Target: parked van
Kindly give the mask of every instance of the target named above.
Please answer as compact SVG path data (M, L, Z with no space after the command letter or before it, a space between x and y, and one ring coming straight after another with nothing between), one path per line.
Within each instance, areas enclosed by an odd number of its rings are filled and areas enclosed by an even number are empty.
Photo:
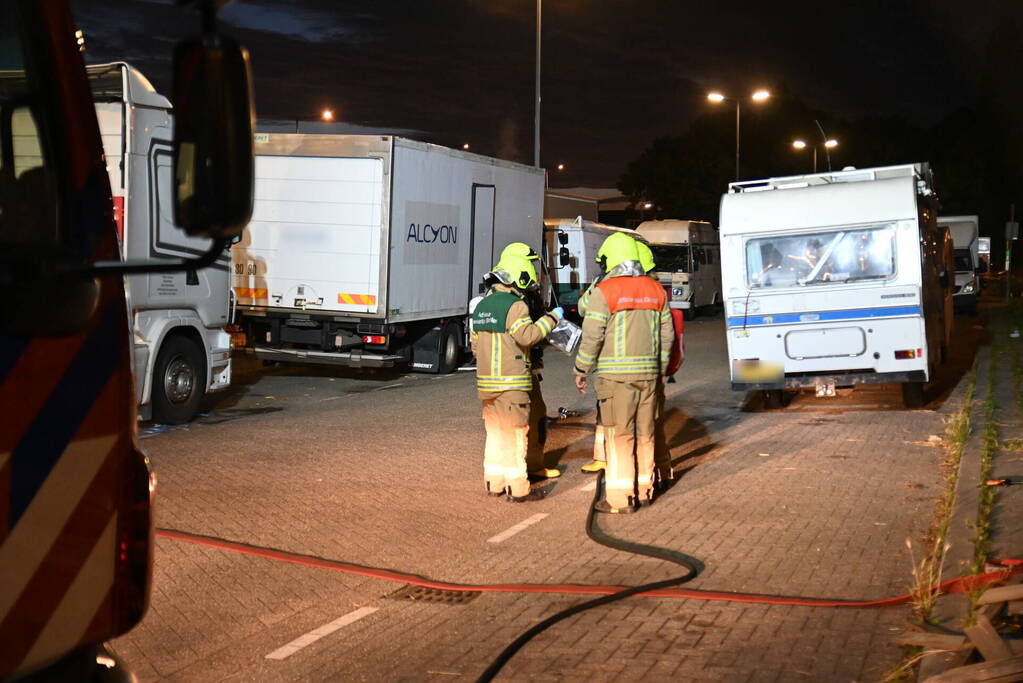
M689 320L701 310L721 303L720 239L717 231L711 223L702 221L680 220L647 220L637 225L636 232L650 245L656 264L655 274L666 290L670 307L683 310L685 319Z
M769 404L781 400L781 389L811 387L820 395L834 395L835 386L900 382L907 405L921 405L924 385L947 355L952 319L952 244L948 230L937 225L937 203L928 164L923 163L732 183L721 204L722 272L727 315L727 338L733 390L766 390Z
M974 216L943 216L938 218L938 224L947 227L951 233L954 250L955 274L955 283L953 291L953 301L955 309L964 311L972 315L976 315L979 286L978 275L980 271L979 242L979 217Z

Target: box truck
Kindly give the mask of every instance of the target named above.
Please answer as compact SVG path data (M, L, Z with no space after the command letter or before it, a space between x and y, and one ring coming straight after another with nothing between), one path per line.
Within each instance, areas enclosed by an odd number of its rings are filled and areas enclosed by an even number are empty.
M183 272L146 273L125 276L133 328L134 377L140 417L176 424L192 420L205 393L225 389L231 381L230 335L224 329L229 321L229 252L225 250L222 257L205 269ZM141 72L124 62L86 67L104 148L122 257L128 260L186 258L204 254L210 248L211 240L190 237L175 226L173 214L172 104L157 92Z
M544 261L549 272L549 277L553 294L558 304L563 307L569 319L579 322L578 305L579 298L602 273L596 259L598 249L608 236L617 232L623 232L634 238L640 238L634 230L589 221L580 216L574 219L550 218L544 220Z
M733 390L764 390L768 404L780 402L782 389L811 387L820 395L833 395L836 386L900 382L907 405L921 405L924 386L946 354L951 330L952 255L949 231L937 225L937 201L927 163L731 183L721 203L722 276L725 297L727 340Z
M668 219L645 221L636 226L636 232L645 239L653 251L656 265L655 274L665 288L670 307L681 309L686 319L691 319L701 310L721 303L720 241L717 231L710 222Z
M979 285L978 275L980 271L979 240L979 218L975 215L969 216L943 216L938 218L938 224L947 227L951 234L954 251L955 273L955 284L953 290L953 301L955 309L964 311L972 315L976 314Z
M260 133L255 136L255 204L253 218L242 240L233 246L233 286L237 297L238 317L250 352L267 361L382 367L405 365L423 372L450 372L457 368L467 344L467 314L470 299L483 291L482 278L508 243L521 240L540 252L544 195L544 170L394 136Z

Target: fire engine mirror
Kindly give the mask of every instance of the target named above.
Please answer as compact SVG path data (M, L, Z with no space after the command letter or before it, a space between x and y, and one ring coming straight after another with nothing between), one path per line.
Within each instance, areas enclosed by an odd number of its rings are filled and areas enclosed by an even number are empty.
M566 247L561 247L559 250L559 264L561 267L568 266L571 260L570 250Z
M64 247L48 245L23 245L6 248L0 260L0 286L6 294L0 302L0 335L26 337L63 337L81 332L89 323L97 308L100 291L99 280L81 273L82 264Z
M254 168L253 151L253 121L254 115L251 74L247 50L228 37L215 34L178 43L175 49L173 83L175 172L174 197L175 223L191 236L229 239L240 235L251 218L253 203Z

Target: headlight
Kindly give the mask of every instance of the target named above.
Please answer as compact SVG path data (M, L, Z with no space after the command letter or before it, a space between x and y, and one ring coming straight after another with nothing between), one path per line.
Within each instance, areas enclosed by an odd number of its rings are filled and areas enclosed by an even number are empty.
M965 294L969 294L974 292L975 288L975 282L970 282L962 287L961 293Z
M672 290L672 296L675 297L681 297L685 294L683 288L679 287L673 287Z

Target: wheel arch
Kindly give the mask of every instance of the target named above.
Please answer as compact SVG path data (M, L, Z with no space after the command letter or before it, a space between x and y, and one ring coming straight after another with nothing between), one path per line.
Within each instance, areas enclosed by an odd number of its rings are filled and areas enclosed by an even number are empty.
M172 336L183 336L195 342L202 353L203 363L206 377L203 393L207 393L212 380L209 359L209 350L205 345L200 321L197 317L193 319L189 317L173 317L154 320L147 334L141 335L147 340L152 339L146 369L142 395L139 399L139 405L145 405L151 403L152 399L153 377L157 360L165 342Z

